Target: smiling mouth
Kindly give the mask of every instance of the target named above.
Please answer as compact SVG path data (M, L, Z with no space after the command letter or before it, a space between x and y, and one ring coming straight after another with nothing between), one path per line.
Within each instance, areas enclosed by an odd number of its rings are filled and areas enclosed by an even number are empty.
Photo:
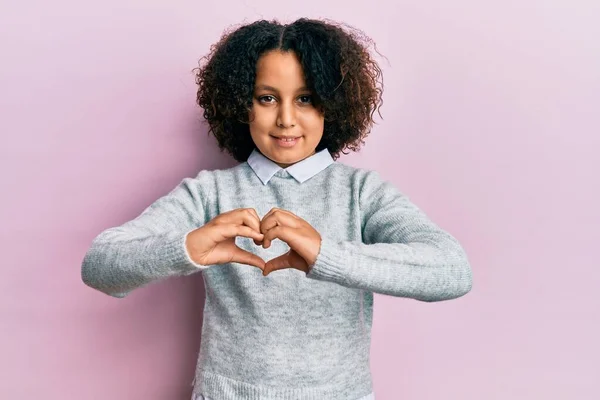
M281 136L269 135L272 137L276 139L283 140L291 140L298 139L301 137L299 136Z
M298 142L301 137L301 136L294 137L288 136L279 136L281 137L271 135L272 138L275 139L278 144L279 145L283 147L292 147Z

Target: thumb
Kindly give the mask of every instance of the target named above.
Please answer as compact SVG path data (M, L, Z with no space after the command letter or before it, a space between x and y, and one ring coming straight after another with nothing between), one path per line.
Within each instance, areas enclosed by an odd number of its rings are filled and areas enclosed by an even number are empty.
M254 266L262 270L264 270L265 265L265 261L260 257L255 254L249 252L241 249L235 245L233 252L233 257L231 261L249 265Z
M290 256L291 251L288 252L282 255L268 261L265 265L263 272L263 276L267 276L270 273L274 271L288 268L292 267L291 263Z

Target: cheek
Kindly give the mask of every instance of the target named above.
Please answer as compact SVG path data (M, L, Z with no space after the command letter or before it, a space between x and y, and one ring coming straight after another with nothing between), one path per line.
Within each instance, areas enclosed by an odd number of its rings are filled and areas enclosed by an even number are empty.
M261 133L262 131L269 130L272 124L272 116L265 110L259 109L255 109L252 113L253 118L251 122L250 121L250 126L251 132L256 133Z
M324 117L317 112L311 114L306 116L303 122L304 128L309 134L316 136L322 136L324 128Z

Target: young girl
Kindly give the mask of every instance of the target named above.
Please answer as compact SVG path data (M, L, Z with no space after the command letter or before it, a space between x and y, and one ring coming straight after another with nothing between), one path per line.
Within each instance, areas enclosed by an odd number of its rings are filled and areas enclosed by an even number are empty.
M355 168L333 161L345 150L357 151L373 125L372 116L381 104L381 71L369 53L370 40L357 31L332 23L302 19L288 25L267 21L252 22L223 36L197 72L198 102L220 147L230 153L240 164L228 170L201 171L195 178L185 178L172 192L157 200L132 221L105 231L95 238L82 263L82 277L86 284L112 296L123 297L135 289L164 278L202 272L206 290L202 339L195 377L194 398L218 400L345 400L374 399L369 361L373 300L373 292L433 302L464 296L471 288L471 269L463 249L452 236L438 227L404 195L374 172Z

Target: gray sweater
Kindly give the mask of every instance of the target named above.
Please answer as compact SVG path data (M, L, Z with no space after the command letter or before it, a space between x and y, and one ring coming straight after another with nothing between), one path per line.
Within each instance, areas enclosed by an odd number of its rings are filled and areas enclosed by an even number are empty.
M458 298L471 290L472 272L463 249L451 235L438 227L404 195L374 172L334 162L307 180L298 181L286 170L280 169L265 185L248 162L226 170L202 171L194 178L185 178L174 190L157 200L133 220L103 232L95 238L83 261L82 278L86 284L112 296L123 297L136 288L167 277L189 275L200 271L203 275L206 291L201 347L197 365L194 392L218 400L355 400L373 393L369 359L374 292L431 302ZM261 218L273 207L289 210L311 224L322 236L321 251L309 274L293 269L276 271L264 278L258 268L235 263L211 266L196 265L189 257L184 246L185 235L221 213L238 208L255 208ZM251 239L237 238L237 245L268 260L290 250L286 243L276 240L268 250L255 245Z

